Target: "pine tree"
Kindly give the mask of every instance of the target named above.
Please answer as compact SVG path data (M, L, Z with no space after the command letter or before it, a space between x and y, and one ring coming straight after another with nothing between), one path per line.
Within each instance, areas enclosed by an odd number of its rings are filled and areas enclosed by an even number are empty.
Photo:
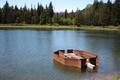
M27 14L27 10L26 3L23 8L23 15L24 21L22 22L26 23Z
M112 2L109 0L108 1L106 5L107 5L106 8L107 6L106 11L106 13L105 13L107 16L106 24L109 25L113 24L112 23L112 17L111 19L112 15ZM108 16L108 14L109 14L109 15Z
M88 6L84 9L83 14L84 14L83 17L84 21L83 24L88 25L92 25L94 22L93 18L94 20L94 16L95 12L93 12L93 6L91 5L86 5Z
M52 2L50 2L49 7L49 14L51 15L48 15L52 18L54 14Z
M99 4L98 0L94 0L93 6L95 10L97 10L99 5Z
M75 16L73 9L72 12L70 13L70 17L72 20Z
M34 11L31 5L31 24L35 23L34 22Z
M46 23L49 24L50 22L49 23L50 19L49 7L46 5L46 7L43 13L42 12L42 17L46 18L42 20L44 21L45 25Z
M17 6L16 4L15 7L15 11L14 9L15 13L15 23L20 23L20 11Z
M16 22L21 23L25 23L24 20L25 20L24 17L24 11L22 7L21 6L18 12L19 16L16 20Z
M9 7L9 12L7 18L7 23L15 23L15 12L13 6Z
M10 10L9 9L9 3L6 1L5 5L3 7L3 23L7 23L8 19L7 21L8 18L8 15Z
M115 7L116 19L116 24L119 25L120 23L120 0L115 0L114 7Z
M47 20L46 16L47 14L46 15L46 10L45 10L41 13L40 18L40 24L46 24Z
M48 20L49 24L52 24L52 19L54 14L52 2L51 1L48 8L48 12L49 22Z
M64 13L64 18L67 18L68 17L68 13L67 8Z
M92 23L93 22L92 24L94 25L98 25L99 13L99 4L98 0L94 0L93 7L93 14L91 15L95 15L93 17Z
M32 17L33 21L33 24L38 24L39 22L39 16L36 9L34 7L33 14L33 19Z
M0 7L0 23L2 23L2 9Z
M37 23L40 23L40 16L44 9L42 5L40 3L40 6L38 2L37 11L38 19Z
M75 25L80 26L81 25L83 20L81 19L83 19L82 14L80 10L77 10L75 14Z
M98 25L104 25L104 21L106 16L105 15L105 10L106 6L104 4L102 0L99 2L98 11L97 10L96 14L98 18L97 22L96 20L97 24Z

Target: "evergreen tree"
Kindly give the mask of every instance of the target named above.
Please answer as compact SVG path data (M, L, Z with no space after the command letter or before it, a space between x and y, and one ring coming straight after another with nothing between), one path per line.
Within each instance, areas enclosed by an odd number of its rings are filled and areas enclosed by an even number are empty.
M27 10L26 3L23 8L23 20L24 18L23 23L26 23L27 22L26 18L27 20Z
M31 5L31 24L35 23L34 22L34 11Z
M46 7L43 13L42 12L42 17L46 18L42 20L44 21L45 25L46 23L49 24L50 22L49 23L50 19L49 7L46 5Z
M68 17L68 13L67 8L64 13L64 17L67 18Z
M83 17L82 19L82 14L80 10L77 10L75 14L75 25L80 26L81 25L83 20L82 21Z
M49 7L49 16L52 18L54 14L52 2L50 2Z
M96 14L98 18L97 22L96 20L97 24L98 25L106 25L104 23L106 15L105 17L105 13L106 7L104 4L102 0L99 2L98 8L98 12L96 12Z
M17 6L16 4L15 7L15 11L14 9L15 13L15 23L20 23L20 11Z
M114 7L115 11L116 15L115 13L116 18L115 21L116 19L116 24L119 25L120 23L120 0L115 0L114 6L115 8Z
M84 9L80 11L81 10L77 10L76 12L71 11L73 12L68 13L67 9L62 13L54 13L52 2L48 3L50 4L44 8L43 5L42 5L38 3L37 8L32 8L31 6L31 9L27 8L26 5L24 7L18 8L15 4L14 8L13 6L9 6L9 2L8 4L7 0L3 7L0 8L0 23L21 23L36 24L40 23L41 24L52 24L53 22L53 17L55 25L56 23L62 25L70 25L74 24L78 26L83 25L103 25L101 26L108 25L120 25L120 0L115 0L114 4L113 2L112 4L110 0L108 0L107 3L105 3L101 0L102 1L94 0L94 3L91 5L86 5L88 6Z
M93 25L98 25L99 15L99 4L98 0L94 0L93 7L93 14L91 15L95 15L93 17L92 23L93 21Z
M83 15L84 13L83 18L83 24L88 25L92 25L94 22L93 23L94 19L93 21L95 11L94 13L93 11L93 6L91 5L87 5L87 6L83 11Z
M37 13L40 17L41 11L40 10L40 6L38 2L37 11Z
M2 23L2 9L0 7L0 23Z
M18 12L19 16L18 18L17 16L16 22L19 23L26 23L24 22L25 18L24 20L25 15L24 17L24 11L22 7L21 7Z
M39 16L36 9L34 8L33 12L33 16L32 20L33 18L33 23L36 24L40 23L39 22Z
M31 24L31 18L32 20L31 15L31 11L28 9L26 13L27 14L26 18L26 22L27 24Z
M50 2L48 10L49 22L49 24L52 24L52 19L54 14L52 2Z
M7 18L7 23L15 23L15 12L13 6L9 7L9 12Z
M55 13L54 18L54 22L55 24L59 24L59 13Z
M38 2L37 12L38 18L37 24L38 23L40 23L40 16L44 9L42 5L40 3L40 6Z
M46 15L46 10L45 10L41 13L40 18L40 24L46 24L47 20L46 16L47 14Z
M5 5L3 7L3 23L7 23L8 19L8 15L10 10L9 9L9 3L6 1Z
M95 10L97 10L99 5L99 4L98 0L94 0L93 6Z
M106 24L109 25L113 24L112 23L112 17L111 19L112 15L112 4L110 0L108 0L107 4L106 5L106 13L105 13L107 16ZM109 15L108 16L108 14L109 14Z
M70 13L70 17L72 20L75 16L73 9L72 12Z

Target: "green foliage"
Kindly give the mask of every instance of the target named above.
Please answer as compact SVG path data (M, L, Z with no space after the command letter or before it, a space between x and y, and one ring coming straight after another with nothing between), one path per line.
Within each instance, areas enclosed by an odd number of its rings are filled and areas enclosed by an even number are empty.
M71 14L70 12L69 15L72 20L73 18L74 20L75 15L74 11L72 10Z
M46 22L47 19L46 18L46 13L47 12L43 11L40 16L40 24L46 24L47 20Z
M67 18L68 17L68 13L67 8L64 13L64 18Z
M49 10L48 8L49 11L48 10L49 15L50 18L52 18L54 14L52 2L50 2L49 6Z
M44 10L44 8L40 3L40 6L38 2L37 13L39 17Z
M76 12L70 11L72 12L68 12L66 8L65 12L54 13L54 11L53 6L51 1L48 6L44 7L40 4L38 2L37 8L32 8L31 6L31 9L27 8L26 5L23 7L19 8L15 5L16 6L9 6L9 2L8 4L7 0L3 7L0 8L0 23L4 24L8 23L16 23L21 24L19 23L34 24L50 24L67 25L78 25L76 26L85 25L95 25L99 26L116 25L120 25L120 0L115 0L114 4L113 2L112 4L110 0L106 3L102 2L103 1L94 0L94 3L92 5L88 5L85 9L81 10L77 10Z
M4 23L8 23L9 19L8 21L8 16L10 9L9 11L10 8L8 2L6 1L5 5L3 7L3 18L2 22Z
M31 6L31 9L28 9L26 6L26 5L22 8L21 6L20 10L15 4L15 7L11 6L9 6L9 4L6 0L5 6L4 4L3 8L0 8L0 23L6 23L4 24L9 23L19 23L34 24L45 24L49 23L47 24L52 24L52 19L54 14L52 2L50 2L49 7L44 8L41 4L39 6L39 2L37 8L34 8L34 10Z
M114 4L115 16L116 24L119 25L120 23L120 0L116 0Z
M77 10L75 16L75 25L80 26L82 24L83 20L83 16L80 10Z
M73 25L74 23L74 19L61 17L55 17L54 19L54 23L62 25Z
M97 0L95 0L93 4L94 5L88 5L85 9L80 12L82 12L84 17L83 18L83 23L81 24L88 25L95 25L99 26L114 25L119 25L120 23L119 24L120 16L120 9L119 11L120 7L119 8L120 4L119 2L119 6L118 4L117 6L118 2L116 2L112 4L110 0L108 0L108 2L107 3L103 3L101 0L100 2Z
M2 9L0 7L0 24L2 21Z

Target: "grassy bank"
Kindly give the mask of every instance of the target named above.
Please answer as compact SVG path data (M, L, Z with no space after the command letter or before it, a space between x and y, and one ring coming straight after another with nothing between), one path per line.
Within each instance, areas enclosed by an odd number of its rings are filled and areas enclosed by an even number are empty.
M112 79L113 80L120 80L120 72L119 74L115 74Z
M0 25L0 29L29 29L42 30L76 30L81 29L75 26L61 26L47 25L32 25L34 24L30 25L32 24L28 25L30 24L18 25L13 24L11 25L6 24L4 25Z
M101 26L79 26L81 27L73 26L68 26L54 25L41 25L27 24L0 24L0 29L29 29L42 30L92 30L105 31L120 31L120 26L103 26L105 27Z

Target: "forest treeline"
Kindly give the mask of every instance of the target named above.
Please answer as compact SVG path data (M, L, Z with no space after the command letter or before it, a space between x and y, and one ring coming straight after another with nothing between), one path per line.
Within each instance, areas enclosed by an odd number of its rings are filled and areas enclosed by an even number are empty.
M44 7L40 4L38 2L37 7L38 8L27 8L26 5L23 7L18 8L16 4L15 6L10 6L7 0L3 7L0 8L0 23L3 24L15 23L30 24L41 24L60 25L78 25L76 26L85 25L92 25L99 26L116 25L120 25L120 0L115 0L115 2L113 3L109 0L105 3L101 0L102 1L94 0L93 4L90 5L89 3L85 9L81 10L77 9L74 13L74 11L68 12L67 9L63 12L54 12L53 6L51 1L49 4Z

